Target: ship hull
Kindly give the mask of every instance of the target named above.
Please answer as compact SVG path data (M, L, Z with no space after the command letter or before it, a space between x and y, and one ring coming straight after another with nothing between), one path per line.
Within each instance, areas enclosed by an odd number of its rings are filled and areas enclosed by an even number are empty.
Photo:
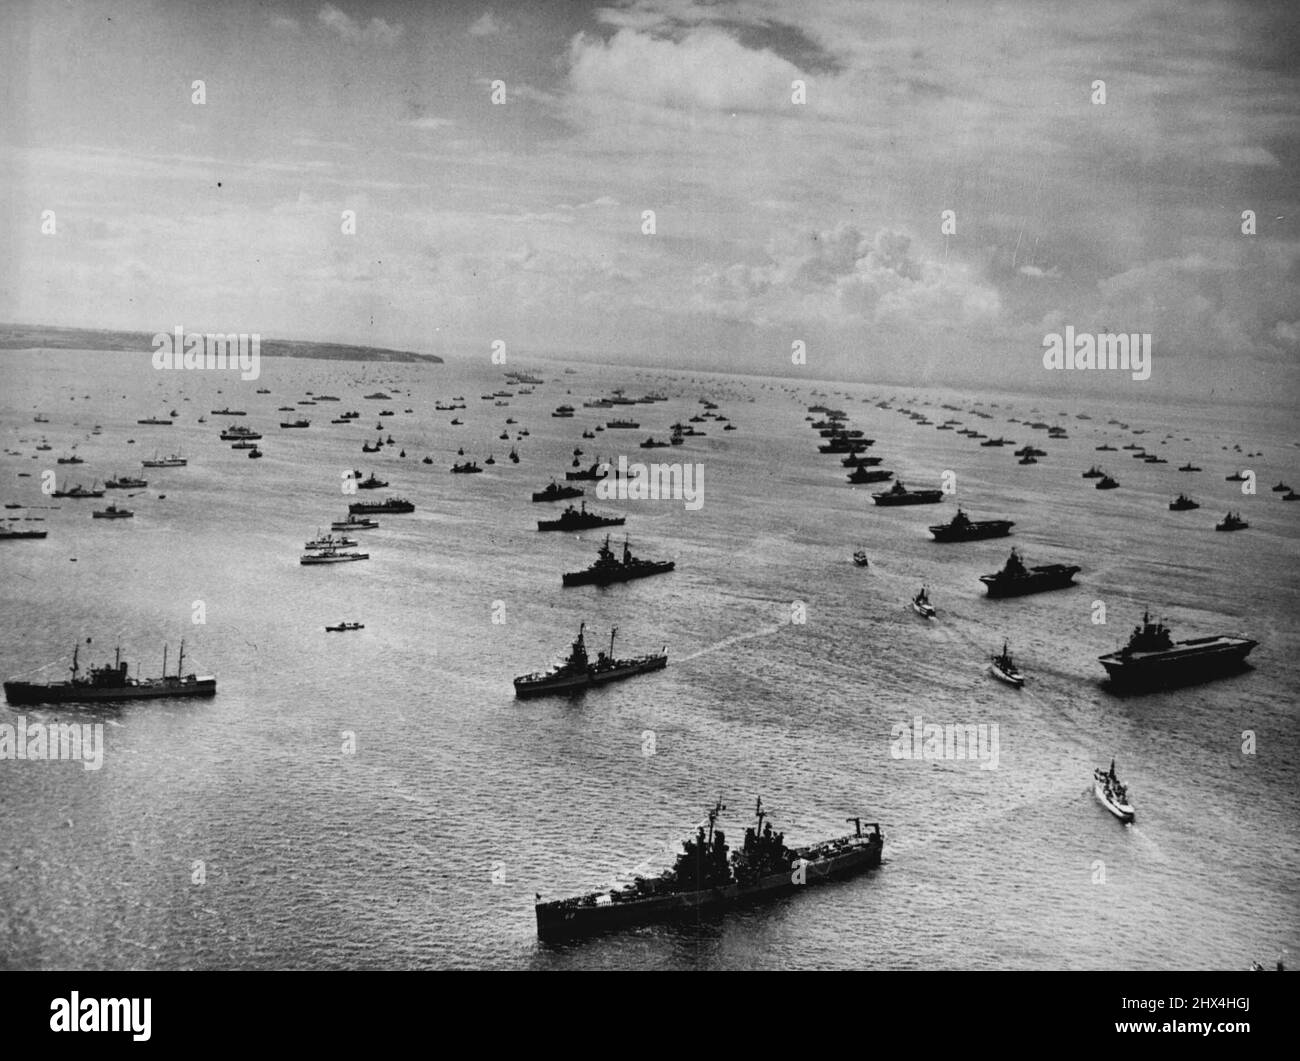
M110 702L145 699L207 697L216 694L216 679L202 678L189 681L159 681L133 685L97 687L82 687L66 684L44 685L22 682L5 682L3 686L6 700L12 706L58 703L77 703Z
M586 936L642 924L690 918L736 906L769 900L794 893L809 884L845 878L880 866L883 844L867 844L836 856L808 861L804 868L805 885L793 883L793 870L773 874L746 885L732 884L721 887L620 902L586 905L557 902L535 904L539 939L559 939Z
M562 521L564 520L538 521L538 531L578 531L607 526L624 525L625 518L601 518L593 520Z
M584 674L569 674L533 681L515 679L516 698L524 699L552 695L562 695L628 678L640 674L666 668L667 655L651 657L628 665L613 668L600 672L588 672Z
M885 494L873 495L873 499L878 506L885 507L940 503L943 497L942 491L937 490L919 493L896 494Z
M1098 658L1108 672L1110 686L1122 690L1150 690L1172 688L1209 681L1237 673L1248 666L1246 658L1258 642L1243 638L1226 639L1207 638L1177 643L1173 651L1161 654L1130 656L1126 659L1120 651Z

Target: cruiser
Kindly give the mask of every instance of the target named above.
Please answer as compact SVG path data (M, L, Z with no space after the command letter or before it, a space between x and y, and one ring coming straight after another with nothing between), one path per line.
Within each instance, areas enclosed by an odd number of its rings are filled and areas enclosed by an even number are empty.
M979 576L981 582L985 583L989 597L1001 597L1016 596L1062 588L1073 584L1074 576L1082 569L1074 565L1053 564L1026 568L1017 550L1013 548L1003 569L996 573Z
M573 642L569 656L549 671L524 675L513 680L517 698L528 698L545 695L571 692L664 668L667 662L666 649L659 653L619 660L612 655L616 628L612 629L609 652L599 651L595 663L589 660L584 640L585 623L580 626L578 638Z
M358 515L387 513L398 514L415 512L414 504L405 499L398 497L389 497L383 501L373 502L356 502L349 505L349 515Z
M1142 623L1135 628L1127 645L1122 649L1099 657L1114 687L1168 688L1174 685L1206 680L1239 670L1245 666L1245 658L1259 642L1242 636L1221 635L1174 642L1164 623L1152 622L1148 612L1144 612Z
M783 833L775 833L759 798L755 810L757 824L747 828L741 850L730 851L723 831L714 826L725 806L720 801L708 813L707 828L701 823L694 838L685 840L673 867L652 878L638 876L623 888L544 903L538 894L535 909L539 938L572 938L617 928L679 918L692 918L750 901L795 893L805 884L843 878L880 866L884 837L878 823L864 823L860 817L847 819L855 824L855 833L800 848L787 848Z
M1115 771L1115 766L1113 758L1109 771L1104 771L1100 768L1094 768L1094 793L1098 801L1124 824L1132 824L1135 820L1135 812L1129 801L1126 787L1118 781Z
M972 521L959 506L957 513L950 522L929 527L930 532L938 542L955 542L977 540L1005 536L1009 534L1015 522L1007 520Z
M177 673L170 677L166 672L166 646L163 659L163 676L154 680L128 677L128 664L122 661L117 649L114 665L92 666L86 676L81 676L78 659L79 646L75 646L70 680L50 683L6 681L3 686L6 699L11 706L48 703L115 701L147 698L211 696L216 693L216 679L212 676L181 675L184 659L184 644L182 640Z
M943 499L943 491L939 489L924 489L909 491L901 481L896 481L890 491L872 494L876 506L892 506L937 503Z
M603 586L616 582L624 582L675 570L675 561L649 561L633 557L628 543L625 538L622 560L617 558L609 546L609 536L607 535L595 561L590 567L582 571L562 574L562 585L568 587L591 584Z
M621 525L625 524L625 518L601 515L585 510L585 500L580 511L569 505L558 519L550 520L542 520L538 522L538 531L561 531L590 529L596 527Z

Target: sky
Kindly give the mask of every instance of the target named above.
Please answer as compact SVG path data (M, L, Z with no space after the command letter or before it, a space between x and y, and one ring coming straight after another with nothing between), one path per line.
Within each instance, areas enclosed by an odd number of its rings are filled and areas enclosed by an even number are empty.
M474 3L289 0L9 0L0 7L0 321L159 331L188 328L387 346L449 356L487 356L497 338L521 361L531 354L646 365L916 384L961 384L1289 402L1300 378L1299 4L1157 0L805 0ZM1041 364L1045 334L1075 329L1151 334L1153 374L1048 372Z

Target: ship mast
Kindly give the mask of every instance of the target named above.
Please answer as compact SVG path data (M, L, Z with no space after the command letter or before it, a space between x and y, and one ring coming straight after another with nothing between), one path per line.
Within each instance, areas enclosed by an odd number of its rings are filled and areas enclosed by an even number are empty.
M183 664L184 650L184 641L182 638L178 661L178 670L177 677L180 678Z
M611 630L609 657L612 661L613 657L613 649L615 636L617 629L615 625Z
M164 649L164 653L163 666L162 673L164 677L166 676L167 656L168 645L165 642Z

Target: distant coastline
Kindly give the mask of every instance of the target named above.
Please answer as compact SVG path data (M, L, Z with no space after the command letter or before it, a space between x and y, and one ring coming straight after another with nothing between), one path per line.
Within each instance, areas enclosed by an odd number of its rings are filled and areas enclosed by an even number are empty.
M46 349L127 351L152 354L154 333L4 323L0 325L0 350ZM274 339L262 339L260 348L261 356L305 358L346 361L413 363L444 363L441 357L430 354L336 343Z

